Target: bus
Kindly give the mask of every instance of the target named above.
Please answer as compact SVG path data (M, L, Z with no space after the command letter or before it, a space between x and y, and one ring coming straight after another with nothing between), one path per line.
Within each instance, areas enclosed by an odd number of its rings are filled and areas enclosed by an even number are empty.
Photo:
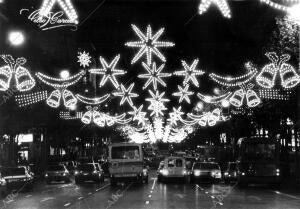
M143 158L142 145L134 143L116 143L109 145L109 165L110 181L112 186L116 185L120 181L128 180L128 179L136 181L143 183L143 182L148 183L148 170L145 168Z
M269 138L259 137L251 137L247 138L241 138L238 142L239 149L238 153L237 168L238 179L237 182L239 186L244 187L248 186L248 184L266 184L277 187L280 186L281 180L281 173L280 150L280 144L274 140Z

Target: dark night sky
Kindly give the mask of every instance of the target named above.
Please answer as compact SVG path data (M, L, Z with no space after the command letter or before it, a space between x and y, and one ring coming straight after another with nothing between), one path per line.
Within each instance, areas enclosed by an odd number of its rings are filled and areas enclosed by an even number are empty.
M19 15L19 10L23 8L30 8L37 9L42 1L24 0L6 0L4 5L0 5L0 10L3 15L0 18L0 48L2 54L11 54L15 57L24 55L28 60L27 66L32 72L41 71L53 76L58 76L60 70L67 67L73 74L80 69L77 60L77 51L90 51L98 65L99 54L110 60L117 54L122 54L118 67L128 71L127 75L118 80L124 82L144 71L139 62L131 66L130 62L134 55L134 50L123 45L127 41L138 39L129 24L135 24L144 32L149 23L155 31L162 27L166 28L161 40L169 40L175 42L176 46L168 49L162 49L163 54L167 57L165 71L172 72L181 68L181 58L190 63L196 58L200 59L198 67L208 72L213 72L225 75L239 75L244 73L243 64L250 60L261 66L266 60L263 54L267 51L266 47L275 24L274 17L280 13L262 4L258 0L238 1L229 1L232 13L232 19L225 19L216 7L211 7L208 12L201 16L197 13L200 0L163 0L159 1L141 0L106 0L99 9L92 14L89 18L84 20L99 4L101 0L73 0L75 6L79 15L80 26L76 32L71 31L67 28L56 29L48 31L42 31L27 19L25 15ZM21 29L25 32L27 40L24 46L17 48L11 47L6 40L9 29ZM207 81L209 77L205 76L199 79L201 88L197 91L208 92L217 84ZM167 95L171 94L182 81L182 78L168 78L167 82L168 86ZM99 96L112 89L99 89ZM135 79L139 86L143 85L145 80ZM141 104L144 98L140 96L137 103ZM141 91L141 87L136 87L136 91ZM184 107L188 110L192 105ZM160 87L160 91L166 90ZM196 101L196 95L193 100ZM119 99L113 101L119 102Z

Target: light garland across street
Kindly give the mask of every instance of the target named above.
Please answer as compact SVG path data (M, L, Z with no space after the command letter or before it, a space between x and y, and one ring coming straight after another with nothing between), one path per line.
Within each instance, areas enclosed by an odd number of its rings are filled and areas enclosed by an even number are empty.
M40 91L27 94L23 94L17 95L15 96L15 100L20 108L21 107L22 107L34 104L41 101L46 100L48 96L48 94L46 90L42 91Z
M97 105L102 103L106 101L110 96L110 94L105 94L104 96L100 97L87 97L81 95L81 94L77 94L75 95L77 99L81 102L85 104L92 105Z

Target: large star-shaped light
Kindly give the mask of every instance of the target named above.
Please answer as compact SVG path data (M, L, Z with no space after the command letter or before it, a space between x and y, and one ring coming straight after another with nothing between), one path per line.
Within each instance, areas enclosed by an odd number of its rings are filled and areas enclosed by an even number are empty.
M182 59L182 65L184 68L184 70L180 71L178 71L174 72L174 74L179 76L183 76L185 77L183 83L185 85L189 82L191 81L195 86L199 87L199 83L196 77L196 76L201 75L202 75L206 72L196 69L196 68L198 64L199 60L197 59L195 59L191 65L192 66L188 66L188 64L184 61Z
M173 112L169 113L170 118L166 120L169 122L170 122L171 125L177 125L177 121L181 120L181 115L185 114L181 111L181 105L180 107L176 109L176 108L173 107Z
M51 11L55 5L55 3L58 3L61 8L62 8L69 19L72 23L77 24L78 24L78 16L71 2L71 0L44 0L41 7L39 11L39 15L41 16L48 17Z
M231 18L231 13L227 0L201 0L201 2L199 6L199 14L201 14L205 13L212 4L215 4L219 9L223 15L223 16L227 18Z
M149 92L152 98L145 98L147 99L145 100L150 102L150 104L148 108L149 110L153 110L152 111L150 115L151 116L155 115L157 117L161 115L162 116L164 115L162 111L167 110L167 109L164 104L164 102L168 102L170 100L163 97L165 93L166 92L162 92L161 95L158 90L157 92L156 90L155 95L150 89Z
M134 83L132 83L128 88L127 90L123 85L122 83L120 86L120 91L112 94L115 96L123 97L122 98L120 104L121 105L123 105L126 101L131 105L129 106L133 106L132 98L134 97L138 97L138 94L134 93L131 92L134 86Z
M133 120L136 121L134 120L138 121L138 125L143 124L144 124L147 119L145 117L147 113L146 112L142 112L143 106L142 104L141 106L137 108L135 106L131 107L133 108L133 111L128 112L128 114L133 116Z
M165 65L163 63L158 69L155 62L153 63L151 68L146 64L143 62L142 64L145 69L146 69L148 73L146 74L141 74L137 76L140 78L146 78L148 79L144 86L143 85L143 89L147 88L152 82L154 90L158 89L157 88L157 83L159 83L165 87L166 87L166 83L161 79L165 77L169 77L172 75L169 73L161 73Z
M90 69L89 72L95 74L99 74L103 75L99 85L101 88L107 81L109 79L116 89L117 88L119 87L119 84L115 76L125 74L125 72L124 70L116 69L116 66L120 58L120 55L117 55L110 64L107 64L107 63L104 58L100 56L100 61L103 68Z
M189 84L187 84L184 88L178 85L178 87L179 91L172 94L174 96L180 97L179 98L179 103L181 103L184 99L187 103L191 104L190 103L189 95L190 96L194 94L194 92L188 90L189 88Z
M145 53L147 58L147 63L149 67L152 62L152 54L156 55L161 61L165 62L167 60L166 59L162 53L160 52L158 48L163 47L171 47L175 45L174 43L170 42L160 41L158 40L163 33L164 32L164 28L162 28L157 32L153 35L152 34L152 29L150 25L148 25L146 34L143 34L139 28L135 25L132 24L131 26L134 31L139 38L141 40L137 41L134 41L125 43L126 46L134 48L140 48L139 50L134 57L131 62L131 64L133 64L139 60Z

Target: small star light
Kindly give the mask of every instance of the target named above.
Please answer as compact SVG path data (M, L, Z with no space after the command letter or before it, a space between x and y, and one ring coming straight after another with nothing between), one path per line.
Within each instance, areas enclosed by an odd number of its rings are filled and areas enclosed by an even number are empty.
M199 13L200 15L206 12L211 5L214 4L218 7L224 17L229 18L231 18L231 13L227 0L201 0L201 2L199 6Z
M173 112L169 113L170 117L171 118L167 119L168 123L169 121L171 125L177 125L177 121L181 120L181 115L185 114L181 111L181 105L180 107L176 109L176 108L173 107Z
M133 106L133 103L131 98L134 97L138 97L138 94L134 93L131 92L134 86L134 83L132 83L128 88L127 90L123 85L124 84L121 84L120 89L122 91L114 93L113 95L116 96L122 97L120 104L121 105L123 105L126 100L130 105L131 106Z
M162 92L161 95L158 90L157 92L156 90L155 95L150 89L149 92L152 98L145 98L147 99L145 100L150 102L148 109L153 111L152 112L150 115L151 116L155 115L157 117L161 115L163 116L164 115L162 111L168 109L164 106L164 102L168 102L170 100L163 97L165 93L166 92Z
M146 119L145 117L147 113L146 112L142 112L143 106L142 104L139 108L135 108L137 107L133 106L133 111L128 112L128 114L133 116L133 120L136 121L134 120L138 121L138 125L143 124L145 124L143 123L147 120Z
M190 80L195 86L199 87L199 83L196 77L196 76L201 75L202 75L206 72L199 70L196 69L196 68L198 64L199 60L197 59L195 59L191 65L192 66L188 66L186 62L184 61L182 61L182 64L184 68L185 69L181 71L177 71L173 73L176 75L181 76L185 76L183 83L185 86Z
M141 40L137 41L134 41L125 43L126 46L134 48L140 48L132 60L131 63L132 64L136 63L144 54L146 54L147 60L147 65L151 66L150 65L152 62L152 54L156 55L161 61L166 62L166 58L164 56L159 50L158 48L163 47L173 47L175 44L171 42L158 41L158 40L163 33L164 32L164 28L162 28L157 32L153 35L152 34L152 29L150 25L147 26L147 30L146 34L143 34L139 28L135 25L132 24L131 26L134 31L139 38Z
M91 57L88 52L82 51L84 52L80 52L77 54L80 54L76 57L78 57L78 61L76 61L80 63L80 66L85 67L83 68L88 67L89 67L89 66L91 62Z
M179 91L172 94L174 96L180 97L179 98L179 103L181 103L184 99L187 103L191 104L190 103L189 95L190 96L194 94L194 92L188 90L189 88L189 84L187 84L184 88L178 85L178 87Z
M163 64L158 68L157 69L155 61L152 65L152 68L151 68L143 62L142 64L143 66L148 72L147 74L141 74L137 76L140 78L146 78L148 79L143 88L144 89L148 87L151 82L153 85L154 90L158 89L157 88L157 83L159 83L165 87L166 87L166 83L161 79L165 77L169 77L172 75L169 73L161 73L165 65Z
M104 75L101 80L99 85L100 87L104 86L108 79L110 79L111 83L113 84L115 88L118 88L119 86L118 82L115 76L119 75L123 75L125 74L124 70L115 69L118 62L120 58L120 55L117 55L110 64L107 64L107 63L104 58L100 56L100 61L103 68L90 69L89 72L93 74L99 74Z

